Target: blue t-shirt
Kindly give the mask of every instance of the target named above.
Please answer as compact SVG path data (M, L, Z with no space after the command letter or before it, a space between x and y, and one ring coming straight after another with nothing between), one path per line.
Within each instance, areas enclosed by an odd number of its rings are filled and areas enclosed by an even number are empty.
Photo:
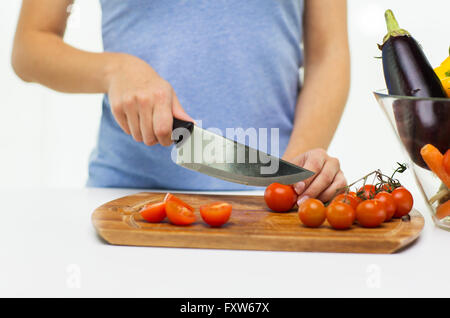
M226 128L255 128L279 129L279 155L282 155L288 143L293 126L294 113L299 89L299 69L302 63L301 53L303 0L172 0L101 0L102 10L102 26L104 50L110 52L124 52L141 58L154 68L158 74L172 85L183 107L191 117L202 122L203 128L213 127L221 129L225 134ZM120 187L189 190L228 190L251 189L247 186L228 182L188 170L175 164L171 159L171 148L158 145L150 147L134 141L132 137L123 132L112 115L107 97L105 96L97 145L90 157L88 186L101 187Z

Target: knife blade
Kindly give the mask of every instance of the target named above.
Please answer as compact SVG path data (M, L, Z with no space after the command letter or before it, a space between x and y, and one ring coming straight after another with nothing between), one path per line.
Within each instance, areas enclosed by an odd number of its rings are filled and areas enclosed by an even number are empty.
M236 183L255 186L267 186L275 182L289 185L307 179L315 174L308 170L256 149L201 128L189 122L174 118L172 138L175 143L174 151L176 158L171 158L180 166L211 176Z

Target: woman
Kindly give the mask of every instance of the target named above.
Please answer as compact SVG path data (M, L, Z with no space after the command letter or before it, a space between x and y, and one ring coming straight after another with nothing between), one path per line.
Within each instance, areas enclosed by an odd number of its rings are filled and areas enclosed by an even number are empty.
M311 196L327 202L346 182L337 159L327 155L326 151L342 114L349 88L349 57L346 24L346 4L344 0L299 1L277 0L189 0L101 0L103 18L102 23L104 53L86 52L67 45L63 40L71 0L23 0L12 56L12 64L17 75L27 82L37 82L56 90L69 93L104 93L103 110L97 146L91 155L88 185L93 186L201 190L248 189L244 186L227 182L178 167L170 159L172 116L186 120L201 120L204 127L215 127L224 132L228 128L258 128L279 129L279 150L284 159L315 172L313 177L295 185L300 201ZM303 85L300 90L298 71L303 64L305 72Z

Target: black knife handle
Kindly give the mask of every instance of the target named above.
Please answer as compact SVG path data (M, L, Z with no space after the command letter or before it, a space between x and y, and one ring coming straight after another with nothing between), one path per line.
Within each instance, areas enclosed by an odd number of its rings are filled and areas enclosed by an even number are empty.
M173 120L173 126L172 131L173 131L178 128L182 128L186 129L189 133L189 135L191 134L194 128L194 123L178 119L174 117ZM175 144L179 144L183 139L183 135L179 135L179 137L178 135L175 141L174 139Z

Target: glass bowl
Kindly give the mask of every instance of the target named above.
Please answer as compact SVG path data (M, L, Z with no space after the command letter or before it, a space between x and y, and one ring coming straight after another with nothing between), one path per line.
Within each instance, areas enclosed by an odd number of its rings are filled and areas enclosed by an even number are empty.
M450 199L446 196L439 199L439 195L444 193L442 183L431 170L430 171L420 155L420 149L426 144L431 144L436 147L443 153L450 148L450 98L423 98L403 96L388 95L386 90L374 92L375 98L383 110L408 156L411 169L418 185L426 200L431 211L433 220L437 226L450 231L450 217L446 217L442 219L436 218L436 209L438 205L446 200Z

